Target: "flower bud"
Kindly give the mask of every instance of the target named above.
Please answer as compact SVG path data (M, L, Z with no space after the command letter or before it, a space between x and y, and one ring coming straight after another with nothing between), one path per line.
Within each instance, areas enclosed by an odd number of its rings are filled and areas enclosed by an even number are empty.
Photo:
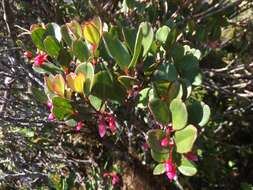
M166 137L162 139L161 144L162 147L167 147L169 144L168 138Z
M98 131L101 138L103 138L105 136L106 132L106 124L103 118L101 119L100 120L98 124Z
M33 55L31 51L25 51L23 54L25 57L30 59L30 57L31 59Z
M116 128L116 122L114 117L112 116L110 116L109 119L108 123L109 121L109 127L112 133L115 133L117 129Z
M48 120L51 121L55 119L55 117L53 113L50 113L48 117Z
M189 152L183 155L189 160L194 161L198 161L198 156L192 152Z
M80 131L83 127L84 125L82 121L79 121L76 126L76 131Z
M47 105L48 109L51 109L53 105L51 101L47 101Z

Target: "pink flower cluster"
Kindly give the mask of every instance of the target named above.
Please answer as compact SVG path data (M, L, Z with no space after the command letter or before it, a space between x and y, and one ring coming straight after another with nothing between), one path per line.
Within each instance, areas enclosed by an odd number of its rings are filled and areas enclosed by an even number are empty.
M169 158L165 163L165 171L167 176L170 181L175 180L177 176L176 171L176 167L174 163L173 162L173 147L175 146L174 141L170 136L172 128L170 126L166 128L165 136L161 141L161 146L166 148L167 146L170 150L170 153ZM194 161L198 161L198 157L193 152L189 152L183 155L189 160Z
M111 177L112 183L113 187L114 186L120 183L120 177L116 174L118 173L113 172L109 173L110 172L105 172L103 175L103 177Z
M34 64L35 66L39 66L43 65L46 60L47 60L47 56L49 56L45 53L39 53L39 55L38 53L34 59Z
M117 130L116 125L116 120L114 116L110 115L105 117L104 116L100 116L98 123L98 131L101 138L103 138L105 135L108 127L113 135L116 131Z

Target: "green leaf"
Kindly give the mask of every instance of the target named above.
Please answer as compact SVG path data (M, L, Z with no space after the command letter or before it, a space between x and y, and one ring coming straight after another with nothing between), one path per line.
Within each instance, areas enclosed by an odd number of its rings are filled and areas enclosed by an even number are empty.
M31 33L31 37L33 41L33 42L38 49L40 50L44 50L44 46L43 41L45 36L46 30L42 28L38 28L34 29Z
M182 45L178 44L176 44L172 47L171 51L171 55L173 59L175 64L176 64L184 57L185 53L185 49Z
M60 26L58 24L54 23L50 23L46 25L46 35L48 36L52 36L56 39L57 39L58 42L61 42L62 37L61 30Z
M169 63L165 64L161 64L158 69L154 72L154 81L172 81L176 80L178 75L177 72L177 71L174 65Z
M101 71L97 73L96 72L94 79L91 94L98 97L99 98L105 100L109 99L110 100L114 100L120 102L122 102L126 95L126 92L119 82L113 78L112 79L107 71Z
M165 44L167 48L171 48L175 43L178 35L177 29L175 28L176 27L172 28L168 35L167 39Z
M186 153L190 151L191 151L193 145L197 137L197 129L192 125L188 125L183 129L175 132L175 137L174 135L175 143L177 148L177 152L180 153Z
M170 85L168 93L169 101L170 102L174 99L178 98L178 99L182 98L184 93L183 90L182 83L181 85L180 81L177 80L175 81Z
M136 37L136 33L137 33L136 29L128 28L129 27L125 27L121 30L123 30L123 35L125 43L126 41L127 46L131 53L132 54L134 53L135 41Z
M156 40L157 40L162 43L165 43L167 39L168 35L170 31L170 28L167 26L163 26L159 28L156 33Z
M210 117L211 113L209 106L203 102L199 102L196 100L192 100L188 107L187 108L189 113L192 113L189 116L189 121L193 124L201 126L201 127L205 125L208 121Z
M55 97L52 99L53 107L52 111L55 116L58 120L62 120L71 116L74 112L74 111L71 104L69 100L59 97Z
M103 34L103 38L105 43L105 46L109 54L110 55L114 58L116 62L123 71L128 68L129 63L130 65L131 58L129 54L127 49L126 48L123 43L121 43L119 39L115 37L114 37L109 33L107 32Z
M33 65L33 70L38 73L43 74L54 74L52 75L59 73L63 73L63 70L55 65L51 63L45 62L46 63L42 63L44 64L38 67L38 66Z
M141 25L140 25L138 30L135 42L133 57L132 58L129 66L127 67L130 68L135 68L136 65L140 54L141 52L142 43L143 35L141 27Z
M73 20L71 22L66 24L66 25L69 30L73 35L75 38L76 39L80 38L81 36L82 38L82 29L80 25L77 21Z
M170 154L168 153L161 153L155 152L155 151L151 149L151 157L156 161L160 163L162 163L169 159Z
M56 58L58 57L60 49L61 49L60 45L56 39L52 36L47 36L44 41L44 46L46 51L49 56Z
M132 89L133 85L135 84L137 80L133 77L129 76L125 76L123 75L118 77L118 81L127 89L125 90Z
M165 164L163 163L161 163L157 165L156 166L153 171L153 175L160 175L164 173L165 173Z
M185 104L181 101L183 100L178 99L174 99L170 104L170 109L172 116L172 125L174 130L179 130L183 128L187 123L188 115L187 110Z
M197 58L192 55L186 55L176 64L175 65L179 71L179 72L181 75L181 77L188 79L191 83L195 83L194 82L198 76L200 72Z
M61 66L66 68L67 66L68 68L72 60L72 56L71 55L66 49L62 48L61 48L59 52L58 58L58 62L59 62Z
M84 92L86 95L90 94L93 81L94 77L94 69L92 64L88 62L86 63L85 63L78 65L78 66L75 71L76 75L77 74L80 72L84 74L85 78L84 88Z
M139 99L137 107L143 109L147 107L148 106L149 98L149 94L151 93L152 89L150 88L146 88L142 89L139 93Z
M155 119L160 123L164 124L165 125L169 123L170 119L170 114L169 107L167 103L163 101L158 98L154 98L150 100L149 105L150 110Z
M71 47L74 39L73 37L69 32L69 30L67 26L66 25L62 25L64 26L61 26L61 29L62 37L66 44L70 47Z
M37 101L43 104L46 104L48 99L46 95L43 90L40 89L32 86L31 89L32 94Z
M97 97L95 96L90 95L89 98L90 102L94 108L98 111L100 110L100 108L104 109L102 108L105 106L101 107L102 105L103 101Z
M183 95L182 99L184 100L190 97L192 91L192 87L190 81L189 81L186 79L181 78L180 80L179 78L179 80L182 85L183 91Z
M166 154L164 153L169 153L169 149L161 146L161 142L164 137L165 137L165 133L162 130L158 129L152 129L154 130L149 130L147 134L148 136L148 137L147 141L151 149L157 153L161 153Z
M152 44L154 36L154 34L151 24L147 22L142 22L144 23L140 23L142 24L140 25L143 38L142 39L143 53L143 57L146 56Z
M87 46L83 40L79 39L79 40L74 41L72 47L73 54L77 57L80 61L81 62L87 61L89 57L89 51Z
M183 156L182 155L181 163L179 167L178 166L178 170L181 171L179 172L186 176L194 176L197 172L197 167L196 169L195 164Z

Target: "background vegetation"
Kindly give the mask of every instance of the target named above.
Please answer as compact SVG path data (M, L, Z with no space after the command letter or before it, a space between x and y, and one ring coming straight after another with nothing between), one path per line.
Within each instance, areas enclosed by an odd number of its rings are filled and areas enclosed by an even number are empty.
M177 40L192 47L200 49L204 56L200 63L203 79L202 85L196 88L194 96L208 104L212 111L211 119L206 127L201 130L197 143L199 159L198 164L198 174L192 178L183 177L181 182L185 189L240 189L244 190L253 189L253 165L252 161L253 145L253 80L252 76L253 68L253 4L251 0L160 0L114 0L110 1L94 0L65 1L61 0L42 1L36 0L1 0L0 17L0 77L0 120L1 124L0 133L0 175L1 189L69 189L73 188L94 189L106 189L113 188L107 178L103 177L103 173L115 171L119 174L122 184L114 188L137 189L173 189L177 188L164 177L152 175L152 164L150 153L141 148L145 141L137 135L139 131L131 131L132 136L126 136L124 148L111 139L102 141L89 132L77 133L59 128L60 123L46 120L49 112L43 100L36 98L35 94L41 93L43 82L42 77L33 71L30 63L23 55L23 50L33 47L29 36L24 29L29 29L31 24L42 22L56 22L61 25L74 19L80 22L87 20L97 15L105 22L121 26L133 26L137 28L142 21L149 21L155 29L164 24L175 27L180 34ZM130 144L132 148L129 153Z

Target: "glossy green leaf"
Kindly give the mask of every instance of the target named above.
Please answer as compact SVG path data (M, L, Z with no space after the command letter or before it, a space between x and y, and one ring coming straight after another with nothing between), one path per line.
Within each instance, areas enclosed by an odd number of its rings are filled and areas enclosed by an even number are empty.
M89 98L90 102L94 108L98 111L100 110L100 107L103 111L104 106L102 106L103 102L102 100L95 96L90 95Z
M174 138L178 154L179 153L186 153L190 151L191 151L192 148L195 141L197 137L197 129L192 125L188 125L183 129L175 132L175 134Z
M44 63L42 64L44 65L38 66L40 67L33 65L33 70L38 73L43 74L52 74L63 73L63 70L55 65L51 63L46 62Z
M117 80L113 79L108 73L107 71L101 71L97 73L96 72L93 83L91 95L92 94L97 97L104 100L114 100L120 102L122 102L126 95L126 91L124 89Z
M85 22L82 26L82 32L83 36L90 44L98 46L99 43L102 35L102 23L99 17L96 17L91 20L92 21Z
M65 93L65 81L62 75L60 74L56 74L58 75L55 75L52 83L53 91L56 94L62 97L64 97Z
M73 54L82 62L87 61L89 57L89 51L87 46L83 40L79 39L79 40L74 41L72 46Z
M52 99L53 107L52 111L56 118L60 120L62 120L69 117L70 116L74 113L74 112L73 108L69 100L59 97L55 97Z
M161 146L161 142L164 137L165 137L165 133L162 130L158 129L152 129L154 130L149 130L147 134L148 136L148 137L147 141L149 145L152 150L158 153L162 153L164 154L169 152L169 149Z
M192 55L186 55L176 64L175 65L179 71L181 75L181 77L185 78L191 82L192 83L194 83L195 79L199 74L200 72L197 58Z
M184 100L190 97L192 90L192 86L190 82L191 81L189 81L186 79L181 78L180 80L179 80L182 85L183 89L183 95L182 99Z
M178 75L177 72L177 71L174 65L169 63L165 64L161 64L158 69L154 72L154 81L172 81L176 80Z
M131 58L126 47L125 47L123 43L121 43L119 39L115 37L114 37L109 33L104 33L104 39L103 37L105 44L106 48L109 54L114 58L116 62L123 71L128 68L129 63L130 65Z
M62 25L64 26L61 26L61 29L62 37L65 43L70 47L71 47L74 39L73 35L70 34L69 31L68 27L66 25Z
M157 31L156 34L156 40L157 40L162 43L165 43L167 39L168 35L170 31L170 28L169 27L165 25L165 26L160 27Z
M35 29L31 32L31 37L33 41L33 42L38 49L40 50L44 50L44 46L43 42L45 37L46 30L40 27Z
M44 43L43 41L44 47L48 55L52 57L57 58L59 54L61 48L59 42L52 36L47 36L44 41Z
M66 68L69 67L70 64L72 60L72 56L71 55L65 48L61 48L59 52L58 59L58 61L62 67Z
M178 170L181 171L179 172L186 176L194 176L197 172L197 168L196 168L194 163L183 156L182 155L181 163L179 167L178 166Z
M158 98L152 98L154 99L150 100L149 104L149 108L152 114L156 120L157 121L160 123L164 124L165 125L169 123L170 119L170 113L168 104L164 101L163 101Z
M184 95L184 90L180 81L178 80L177 80L172 83L171 84L169 88L168 94L169 102L173 101L172 100L177 98L178 99L182 99Z
M142 39L143 52L143 56L146 56L152 44L154 36L154 34L151 24L147 22L142 22L140 26L143 38Z
M86 63L85 63L78 65L78 66L75 71L76 75L77 74L80 72L84 74L85 78L84 88L84 92L87 96L90 93L94 77L94 69L92 64L88 62Z
M141 25L140 25L138 30L135 42L134 51L130 64L128 67L129 68L135 68L136 65L140 54L142 49L142 45L143 33L141 31Z
M56 39L57 39L58 42L61 42L62 36L61 29L59 25L55 23L50 23L46 25L46 35L48 36L52 36Z
M188 118L188 115L187 110L185 104L181 101L183 100L179 99L175 98L170 104L170 109L172 116L172 125L174 130L179 130L186 126Z
M82 37L82 30L81 26L77 21L73 20L71 22L66 24L67 27L72 34L73 37L74 35L75 39L81 38L79 37Z
M125 27L121 30L123 30L123 35L125 43L126 41L127 46L133 56L135 44L136 34L137 33L136 29L131 29L127 27Z
M165 164L163 163L159 163L161 164L156 165L154 169L153 170L153 175L160 175L164 173L165 173Z
M151 149L151 157L156 161L160 163L164 162L169 159L170 154L168 153L170 152L166 153L161 153L155 152L155 151Z
M189 104L187 108L189 113L192 113L189 116L189 121L193 124L201 126L201 127L205 125L208 121L210 117L211 113L209 106L203 102L199 102L196 100L192 100L190 104Z

